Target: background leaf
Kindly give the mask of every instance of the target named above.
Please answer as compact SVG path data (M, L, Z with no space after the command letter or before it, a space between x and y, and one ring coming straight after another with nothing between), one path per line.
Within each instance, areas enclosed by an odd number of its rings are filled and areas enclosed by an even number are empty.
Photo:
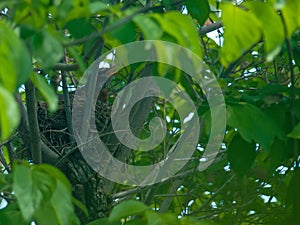
M55 188L55 184L54 180L50 177L42 173L38 172L33 172L29 166L25 164L20 165L16 166L14 176L14 187L13 189L18 200L19 205L23 216L26 221L28 221L32 218L34 214L41 206L43 202L48 199L49 200L53 191Z
M259 41L261 37L261 25L258 19L250 12L229 4L223 4L222 7L222 18L225 30L224 33L224 45L221 51L221 62L226 66L236 60L255 43Z
M250 143L254 141L258 143L262 146L264 150L269 150L273 142L275 137L277 137L281 139L285 139L285 135L281 129L276 124L276 123L261 110L255 106L251 104L243 103L237 104L227 104L227 125L237 129L243 139Z
M208 18L208 17L210 13L210 8L209 4L207 0L196 0L198 1L192 0L186 0L186 6L189 14L198 21L198 23L202 26Z
M300 124L299 122L287 136L291 138L299 139L300 137Z
M122 218L126 218L129 216L138 215L142 213L149 208L149 207L138 201L132 200L127 200L129 201L122 202L115 207L114 208L111 213L109 217L109 221L112 222L119 222Z
M31 78L31 80L36 88L37 88L42 97L46 100L49 107L50 112L52 112L56 111L58 104L58 98L52 87L50 86L49 85L45 79L45 78L38 74L34 73L32 73Z
M53 36L48 32L45 30L35 34L32 38L32 42L33 56L46 68L48 68L52 66L56 63L61 59L63 55L63 51L62 44Z
M260 20L262 25L262 29L265 41L264 45L268 60L271 61L274 57L280 50L280 46L283 44L284 40L284 28L280 17L272 6L266 3L260 2L249 2L245 5L255 14L256 18Z
M1 142L7 139L18 125L20 120L20 115L18 106L13 96L4 88L3 88L0 83L0 142Z
M30 56L27 49L22 41L17 36L13 30L4 22L0 20L0 66L1 64L0 71L0 84L9 91L15 92L18 87L27 80L32 69L31 60Z
M228 147L228 159L230 163L230 168L232 168L237 175L238 177L242 177L251 167L254 161L256 154L255 149L255 145L254 143L250 143L242 139L240 135L235 135L235 136L230 143Z

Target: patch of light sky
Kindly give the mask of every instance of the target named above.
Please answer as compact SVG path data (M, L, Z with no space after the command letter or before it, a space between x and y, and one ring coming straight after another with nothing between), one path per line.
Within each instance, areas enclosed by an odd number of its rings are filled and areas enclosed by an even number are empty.
M99 68L111 68L111 67L110 63L103 61L102 60L99 64ZM110 52L112 53L107 54L106 59L109 61L113 61L115 58L114 52Z

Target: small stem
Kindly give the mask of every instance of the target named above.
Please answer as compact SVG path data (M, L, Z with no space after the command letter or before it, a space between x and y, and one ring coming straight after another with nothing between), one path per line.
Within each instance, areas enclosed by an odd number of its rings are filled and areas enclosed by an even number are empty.
M4 167L7 172L10 173L11 171L10 167L9 166L6 161L5 157L4 156L2 146L0 149L0 161Z
M15 153L13 149L12 143L10 142L5 145L8 151L10 163L11 166L11 168L14 163L14 161L16 157Z
M72 144L75 143L74 135L73 131L72 120L71 111L71 107L69 95L67 82L66 77L66 72L62 71L62 84L63 92L64 102L64 106L66 118L67 126L70 139L70 141Z

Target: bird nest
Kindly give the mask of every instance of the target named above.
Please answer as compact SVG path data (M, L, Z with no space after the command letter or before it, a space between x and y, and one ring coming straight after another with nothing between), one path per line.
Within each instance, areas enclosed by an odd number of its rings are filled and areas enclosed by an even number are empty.
M45 103L39 102L37 113L42 140L51 149L60 155L59 167L64 169L63 171L71 182L74 196L86 205L89 211L90 215L89 220L78 209L82 221L90 220L105 216L109 213L112 200L104 191L104 185L103 178L92 169L84 160L76 146L68 129L68 124L66 114L66 106L62 95L59 96L59 103L58 110L53 113L49 112ZM95 108L95 122L99 135L103 135L105 133L109 133L110 125L111 104L100 98L96 103ZM71 108L74 96L74 92L69 93Z

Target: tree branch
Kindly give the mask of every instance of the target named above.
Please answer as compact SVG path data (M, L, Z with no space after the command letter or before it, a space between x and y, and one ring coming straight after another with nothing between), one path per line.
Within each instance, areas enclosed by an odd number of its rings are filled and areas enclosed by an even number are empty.
M79 65L77 63L75 64L71 64L60 63L56 64L52 69L55 70L70 71L78 70L79 69Z
M283 12L280 12L281 22L282 20L284 31L285 37L285 41L287 48L288 58L288 62L290 73L290 79L291 87L290 85L291 90L290 99L291 103L290 107L291 113L291 122L293 127L295 127L296 123L296 119L295 102L296 95L295 94L295 79L293 57L293 53L290 41L288 35L287 25L284 17L282 13ZM298 156L298 142L295 138L294 143L294 156L296 160Z
M75 142L73 128L72 122L71 109L70 99L69 97L68 86L66 78L66 74L65 71L62 71L62 84L63 88L64 106L65 112L67 125L69 137L72 144L72 146Z
M42 163L41 146L40 142L41 142L40 132L39 129L37 117L36 101L35 92L35 88L32 82L28 81L25 85L26 97L27 112L29 125L30 133L31 151L32 155L33 163L38 164Z
M221 28L223 26L222 21L218 21L218 22L210 24L210 25L205 26L198 30L198 34L201 36L203 36L208 33Z
M210 198L201 205L202 206L198 208L194 213L198 213L202 211L205 207L207 207L210 202L213 201L222 190L235 178L235 175L232 175L218 190L213 193L211 198Z
M25 107L21 99L21 98L20 94L16 99L19 106L20 111L21 115L21 120L18 128L18 132L20 136L20 137L27 148L29 149L31 148L31 144L29 132L29 126L27 114ZM59 157L59 155L50 149L45 143L40 140L41 151L43 162L46 163L53 165L58 161Z
M101 31L96 31L91 34L80 39L78 39L72 42L73 43L66 44L66 46L70 46L83 43L84 42L97 37L101 37L107 32L127 22L139 13L141 13L141 11L145 11L145 7L144 9L140 10L137 12L112 25L105 28ZM222 27L223 26L222 21L219 21L206 26L198 30L198 35L203 36L208 33L218 29ZM79 69L79 65L77 63L73 64L58 63L51 69L55 70L70 71L74 71ZM87 53L87 57L89 57L91 52ZM147 9L151 8L152 7L148 7Z

